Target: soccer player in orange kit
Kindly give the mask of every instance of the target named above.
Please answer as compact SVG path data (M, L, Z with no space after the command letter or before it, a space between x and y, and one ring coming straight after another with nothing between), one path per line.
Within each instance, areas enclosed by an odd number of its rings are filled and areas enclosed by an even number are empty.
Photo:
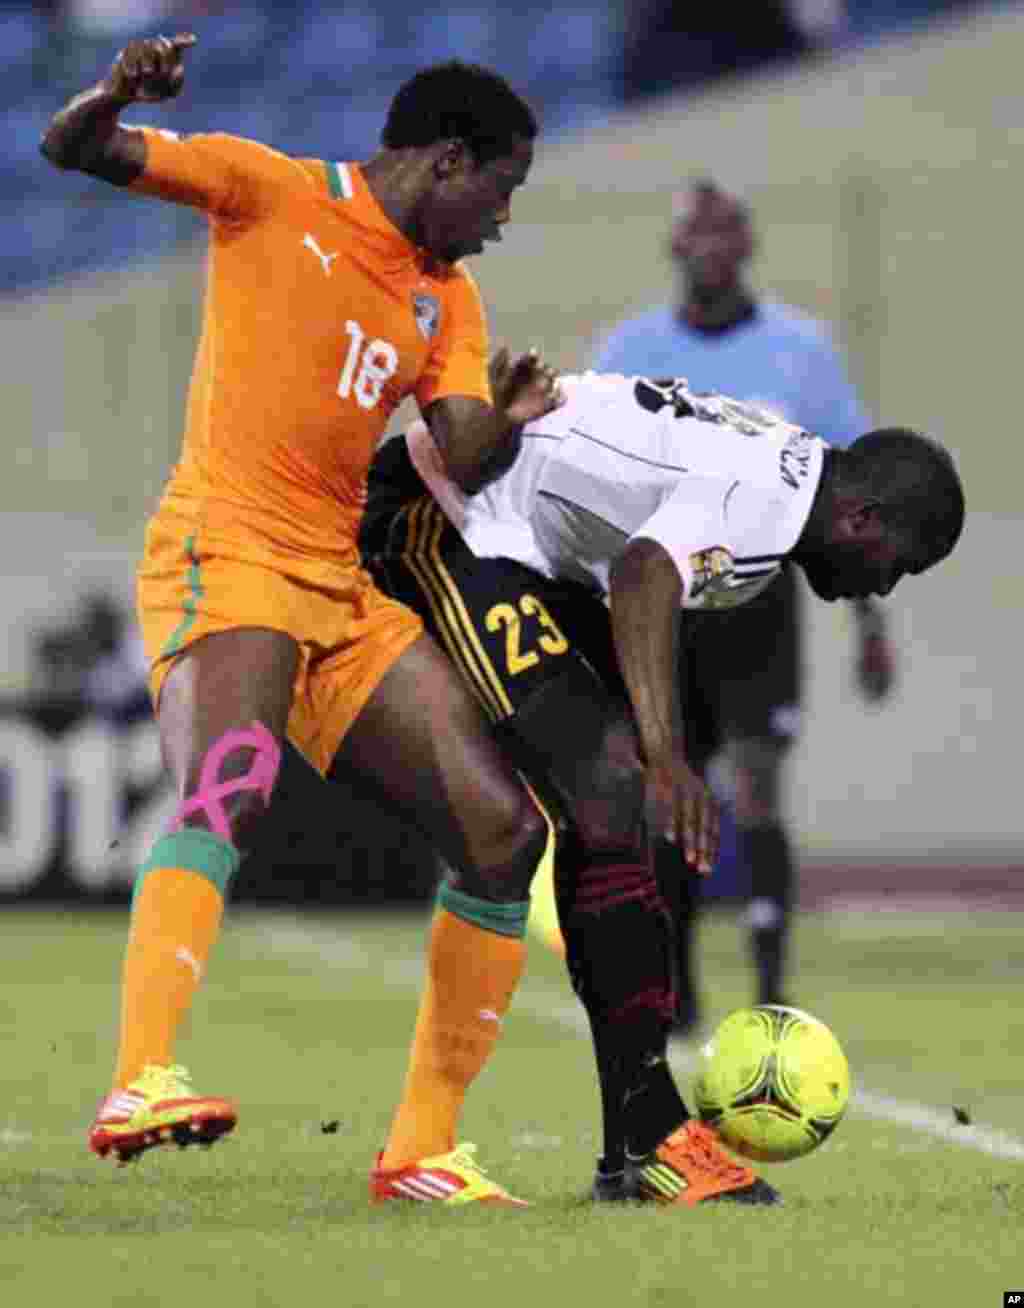
M550 839L549 822L491 740L483 713L413 612L381 595L360 565L356 541L370 459L395 407L413 395L457 485L473 494L516 454L523 424L562 402L557 378L532 351L487 377L487 330L476 287L460 260L501 235L513 193L529 173L537 127L530 108L494 72L453 61L423 69L397 91L377 151L363 164L291 158L262 144L222 134L177 135L118 122L128 105L171 98L182 89L188 34L129 42L100 83L72 99L51 121L40 148L54 165L86 172L137 194L192 205L209 218L210 252L202 331L189 394L183 452L148 528L138 582L138 602L163 750L180 798L175 818L138 873L123 975L120 1046L114 1082L89 1132L92 1150L126 1160L161 1142L211 1142L236 1125L234 1102L196 1093L172 1051L220 926L226 889L245 852L255 847L287 736L328 779L335 764L368 776L429 835L451 870L430 935L428 972L402 1097L370 1184L373 1197L521 1203L485 1175L455 1136L464 1095L493 1048L522 969L530 881Z

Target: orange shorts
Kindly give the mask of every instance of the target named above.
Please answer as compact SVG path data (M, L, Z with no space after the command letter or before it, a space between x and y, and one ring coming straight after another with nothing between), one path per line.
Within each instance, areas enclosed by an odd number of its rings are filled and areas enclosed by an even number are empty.
M194 642L211 633L252 626L282 631L296 639L300 653L287 732L291 741L322 774L329 769L341 741L388 669L423 630L421 620L410 610L383 595L355 561L339 563L265 549L251 541L205 532L187 520L163 512L149 523L137 587L138 612L150 670L150 692L156 706L163 682L175 659Z

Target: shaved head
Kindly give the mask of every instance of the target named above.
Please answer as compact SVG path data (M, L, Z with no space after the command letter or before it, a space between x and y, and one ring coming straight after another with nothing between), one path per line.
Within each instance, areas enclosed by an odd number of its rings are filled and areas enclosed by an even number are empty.
M940 443L906 428L884 428L862 435L846 450L840 463L840 485L847 490L876 500L889 527L915 541L921 571L950 555L962 532L965 510L962 484L951 455Z
M735 290L741 285L741 270L753 254L755 244L749 209L739 197L719 187L712 179L700 179L690 185L677 212L671 233L670 252L686 281L691 295L710 299Z
M847 449L829 449L826 469L810 517L792 556L803 568L811 586L819 596L829 600L886 596L904 575L919 575L947 557L957 544L964 525L965 502L962 484L952 457L941 444L907 428L885 428L863 435Z

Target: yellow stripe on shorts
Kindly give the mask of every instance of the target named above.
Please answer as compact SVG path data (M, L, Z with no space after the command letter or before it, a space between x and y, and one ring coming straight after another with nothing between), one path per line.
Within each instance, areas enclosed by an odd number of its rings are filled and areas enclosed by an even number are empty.
M511 714L512 706L485 652L482 648L449 573L440 560L440 538L447 521L438 507L428 498L415 503L410 513L407 542L402 557L417 581L429 605L434 621L449 655L462 673L475 696L491 719L498 722Z

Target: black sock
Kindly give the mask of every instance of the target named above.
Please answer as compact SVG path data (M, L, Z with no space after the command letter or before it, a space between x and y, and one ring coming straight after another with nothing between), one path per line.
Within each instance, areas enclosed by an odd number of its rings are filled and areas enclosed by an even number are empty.
M683 865L677 847L660 844L656 857L656 869L659 888L670 914L673 934L674 977L676 996L675 1026L685 1030L696 1026L700 1022L701 1006L696 965L696 938L701 905L701 891L697 876Z
M613 1173L624 1167L627 1137L632 1138L632 1123L649 1111L662 1139L686 1115L664 1060L667 1033L674 1011L669 920L649 867L622 852L578 862L573 880L573 891L558 900L573 987L585 1007L591 1027L601 1093L604 1172ZM670 1111L664 1110L666 1077L676 1101ZM677 1119L664 1130L660 1129L666 1115Z
M639 1078L626 1095L626 1124L627 1152L634 1157L640 1157L649 1153L690 1116L663 1054L650 1060L643 1066Z
M665 1056L652 1052L651 1043L665 1047L664 1023L657 1030L653 1024L637 1023L634 1031L626 1032L621 1024L604 1021L588 1013L597 1064L601 1096L602 1120L602 1152L600 1167L605 1174L620 1172L625 1166L627 1147L633 1152L631 1127L641 1111L643 1099L635 1105L631 1102L633 1087L642 1086L644 1073L648 1064Z
M793 894L794 866L788 839L781 823L772 823L737 830L738 853L751 871L751 899L749 912L751 953L757 973L758 1003L778 1003L784 996L786 955Z

